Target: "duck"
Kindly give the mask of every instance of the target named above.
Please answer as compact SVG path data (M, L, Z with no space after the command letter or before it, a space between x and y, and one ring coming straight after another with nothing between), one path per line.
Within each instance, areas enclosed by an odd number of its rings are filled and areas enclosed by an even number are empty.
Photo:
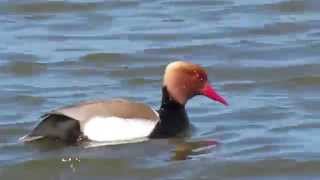
M162 96L160 108L156 110L142 102L138 102L121 99L99 100L83 102L76 104L59 108L44 114L41 118L40 122L26 135L19 139L23 142L30 142L42 139L52 139L68 143L75 143L83 141L106 142L128 141L143 138L149 139L156 138L168 138L178 136L190 128L190 125L185 106L188 101L195 96L202 95L212 100L227 106L227 101L209 84L207 71L200 65L185 61L175 61L168 64L165 69L162 82Z

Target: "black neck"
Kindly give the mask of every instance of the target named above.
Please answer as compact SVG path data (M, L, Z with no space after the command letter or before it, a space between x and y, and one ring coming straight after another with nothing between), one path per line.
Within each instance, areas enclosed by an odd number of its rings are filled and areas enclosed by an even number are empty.
M162 97L161 106L159 110L158 110L160 118L160 120L152 134L149 136L154 137L156 137L161 138L175 136L183 132L183 130L187 129L189 127L189 123L187 115L185 110L185 106L179 103L171 97L170 96L168 92L166 87L162 87Z
M170 96L168 91L166 87L164 86L162 89L162 95L161 106L159 111L167 111L171 109L179 109L183 108L184 110L184 105L183 105L179 103Z

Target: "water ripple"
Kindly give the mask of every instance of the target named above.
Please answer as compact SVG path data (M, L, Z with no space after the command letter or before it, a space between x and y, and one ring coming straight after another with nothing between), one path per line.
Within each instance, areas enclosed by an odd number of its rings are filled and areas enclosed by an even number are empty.
M128 0L130 1L123 1L93 2L86 3L76 2L71 2L57 1L39 2L19 3L11 4L13 3L3 4L2 5L0 9L2 11L13 13L21 14L38 13L62 13L79 12L94 11L96 10L108 8L109 9L114 8L118 8L132 6L137 6L139 3L136 1Z
M269 179L319 179L319 140L320 72L319 53L320 41L319 0L247 0L243 1L227 0L210 1L206 0L165 0L147 1L126 0L94 1L79 0L61 1L22 0L0 2L0 31L1 35L0 52L0 172L2 179L16 179L24 176L30 179L108 179ZM18 138L26 134L39 122L39 118L42 114L58 107L93 99L108 99L118 97L144 102L157 108L160 104L161 96L162 75L167 63L183 59L202 65L207 69L210 82L220 94L226 98L230 105L226 107L200 96L193 98L186 106L194 130L191 135L183 138L152 140L141 143L89 148L82 146L67 146L63 144L44 141L37 143L25 144L18 142ZM220 142L213 149L205 142Z

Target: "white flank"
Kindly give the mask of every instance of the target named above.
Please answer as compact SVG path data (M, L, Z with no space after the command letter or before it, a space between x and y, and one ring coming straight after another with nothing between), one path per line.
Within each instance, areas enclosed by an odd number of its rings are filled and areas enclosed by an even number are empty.
M125 119L117 117L94 117L87 122L84 126L83 131L84 135L88 137L91 141L108 142L125 141L143 138L147 137L151 133L155 126L156 122L150 120L138 119Z
M143 142L148 140L147 136L142 138L133 139L121 141L92 141L84 143L84 147L87 148L91 148L105 146L117 145L121 144L138 143Z

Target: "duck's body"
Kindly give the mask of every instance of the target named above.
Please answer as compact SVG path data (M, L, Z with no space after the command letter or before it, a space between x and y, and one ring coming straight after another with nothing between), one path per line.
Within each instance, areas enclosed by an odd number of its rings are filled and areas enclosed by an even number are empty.
M202 94L212 99L220 102L226 104L223 98L218 95L207 83L206 76L203 75L203 69L199 66L184 62L179 61L170 64L166 69L162 95L161 108L157 111L143 103L129 101L121 99L109 100L105 100L81 103L76 105L58 109L44 115L42 121L27 135L21 138L24 141L31 141L44 138L52 138L61 140L67 142L74 143L84 139L95 141L125 141L142 138L163 138L176 136L188 129L189 125L187 114L185 110L185 105L188 99L198 94ZM191 77L183 78L191 73L196 73ZM191 85L191 91L185 88ZM180 84L184 82L188 84Z

